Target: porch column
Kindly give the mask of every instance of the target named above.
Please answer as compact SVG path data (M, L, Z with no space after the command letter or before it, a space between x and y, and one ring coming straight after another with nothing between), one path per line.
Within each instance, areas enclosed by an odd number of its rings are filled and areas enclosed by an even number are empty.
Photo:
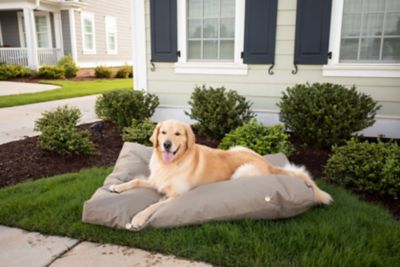
M76 28L75 15L75 11L74 9L70 9L68 10L69 14L69 24L70 28L71 46L71 55L74 61L78 64L77 45L76 36L76 31L75 26Z
M59 12L54 12L53 15L54 29L55 37L54 35L55 41L56 54L57 56L57 61L62 57L64 53L63 44L62 32L61 19L61 13Z
M33 69L38 69L39 65L38 55L36 30L35 21L34 10L31 8L24 8L23 10L24 20L24 24L26 36L27 53L28 59L28 66Z

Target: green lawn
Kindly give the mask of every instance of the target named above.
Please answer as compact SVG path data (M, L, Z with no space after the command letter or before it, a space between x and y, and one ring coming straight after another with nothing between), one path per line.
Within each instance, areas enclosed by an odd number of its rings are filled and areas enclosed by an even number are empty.
M42 81L43 83L59 85L62 88L53 90L34 93L18 94L16 95L0 96L0 108L43 102L62 99L97 94L117 89L126 88L132 88L132 79L114 79L110 80L79 81L59 80Z
M400 261L400 222L394 220L386 210L377 206L360 201L354 196L342 189L331 186L323 182L319 182L320 187L331 193L335 200L334 204L328 207L316 207L295 218L275 221L260 220L256 221L248 220L220 223L209 223L198 226L185 227L174 229L147 229L140 232L132 232L81 223L82 205L102 183L107 174L111 172L111 168L99 169L95 168L82 171L20 184L0 190L0 224L36 231L48 234L66 236L84 240L125 245L164 253L225 266L397 266Z

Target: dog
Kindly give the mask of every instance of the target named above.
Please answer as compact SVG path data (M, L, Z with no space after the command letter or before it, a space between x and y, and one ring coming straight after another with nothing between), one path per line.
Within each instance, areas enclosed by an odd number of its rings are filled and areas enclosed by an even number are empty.
M126 225L127 229L140 229L150 216L155 213L157 209L171 201L180 195L200 185L244 177L267 175L288 175L303 180L314 188L316 202L328 205L332 200L330 195L318 188L305 168L290 164L282 168L273 166L257 153L247 148L238 146L225 150L215 149L195 143L195 136L191 128L188 124L175 120L168 120L157 124L150 139L153 145L153 152L149 163L150 175L147 179L134 179L128 182L110 186L110 191L118 193L139 187L154 189L165 195L165 198L156 203L151 205L133 217L132 221Z

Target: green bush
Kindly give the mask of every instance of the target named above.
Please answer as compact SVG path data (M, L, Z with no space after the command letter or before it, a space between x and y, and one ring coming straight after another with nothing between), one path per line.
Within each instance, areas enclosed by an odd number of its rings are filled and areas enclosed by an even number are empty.
M55 111L50 112L48 111L43 113L41 118L35 121L35 130L41 131L41 135L39 137L39 146L41 149L51 151L63 155L70 155L85 154L89 155L95 153L95 147L89 137L89 133L86 131L77 131L76 125L81 115L79 109L75 108L70 108L67 106L57 108Z
M70 125L75 126L78 122L79 118L81 117L81 113L79 109L74 107L70 107L67 105L58 108L54 111L46 111L42 113L42 117L35 121L35 131L42 131L46 127L51 125L59 127L64 127Z
M130 126L133 119L141 121L152 116L156 108L159 104L159 100L157 96L153 94L146 93L142 91L137 91L126 89L122 89L103 93L102 96L99 96L96 102L96 114L102 119L111 121L120 127L120 129Z
M334 144L340 144L349 139L352 134L374 124L374 118L380 107L371 97L365 94L357 92L355 87L348 89L341 85L326 83L322 84L317 83L313 84L297 85L286 90L277 106L280 108L280 118L287 128L293 131L295 135L307 145L313 145L321 147L329 147Z
M74 61L71 55L67 55L65 56L59 60L57 65L60 67L63 67L65 71L65 77L67 78L76 77L76 74L79 70L79 68Z
M134 119L133 118L131 126L127 127L124 128L122 137L123 141L128 142L137 142L146 145L151 146L152 144L150 140L150 138L154 130L155 126L153 122L150 119L146 118L141 122Z
M112 69L108 67L100 65L95 68L95 77L98 78L111 78L112 76Z
M336 183L347 187L357 192L369 194L374 194L395 199L399 199L400 195L400 148L397 143L384 143L380 141L377 143L360 142L353 138L343 146L334 146L332 155L329 159L326 166L325 173L329 180Z
M64 79L65 77L65 71L64 67L60 66L45 66L47 65L40 67L36 75L37 78L48 79Z
M133 66L125 65L120 68L119 69L116 74L115 77L118 78L127 78L132 77L133 70L132 67Z
M271 127L267 127L259 123L258 123L256 119L252 119L250 122L246 123L239 127L226 134L220 143L219 148L224 149L228 149L234 146L243 146L251 149L262 155L276 153L281 152L288 156L292 153L294 149L292 145L288 140L289 136L285 133L282 125L276 125Z
M186 112L184 113L198 122L194 127L196 129L208 137L220 140L224 137L225 134L249 121L249 120L256 115L251 111L251 103L244 97L240 95L235 91L231 90L226 91L225 87L215 88L210 87L207 89L204 85L201 87L196 87L193 92L189 104L191 107L190 113Z
M16 78L28 77L32 76L32 71L28 68L25 67L21 65L13 64L0 63L0 80L6 80Z
M95 152L95 147L89 137L89 133L86 131L77 131L76 127L72 125L68 125L64 127L60 127L51 125L44 128L39 138L39 145L41 149L54 152L63 155L74 155L83 154L90 155Z

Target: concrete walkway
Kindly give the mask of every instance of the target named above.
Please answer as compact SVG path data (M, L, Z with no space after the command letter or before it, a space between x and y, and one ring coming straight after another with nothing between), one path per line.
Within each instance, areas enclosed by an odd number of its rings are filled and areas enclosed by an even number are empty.
M22 139L28 136L34 136L40 134L34 131L34 121L40 117L42 112L51 110L55 110L59 106L67 105L78 107L82 113L82 117L78 124L92 122L98 120L96 115L94 106L98 95L91 96L88 96L40 103L6 108L0 108L0 144Z
M33 83L13 82L4 81L0 81L0 96L6 95L10 95L26 93L31 93L50 90L60 88L59 86L46 84Z
M133 266L149 266L182 267L186 266L197 267L205 267L210 265L200 262L195 262L176 258L176 257L147 252L142 250L121 246L88 242L82 242L71 238L51 236L45 236L39 233L28 232L15 228L0 226L0 266L18 266L31 267L50 266L54 267L85 266L107 267L112 266L124 267ZM128 231L127 234L135 234Z

